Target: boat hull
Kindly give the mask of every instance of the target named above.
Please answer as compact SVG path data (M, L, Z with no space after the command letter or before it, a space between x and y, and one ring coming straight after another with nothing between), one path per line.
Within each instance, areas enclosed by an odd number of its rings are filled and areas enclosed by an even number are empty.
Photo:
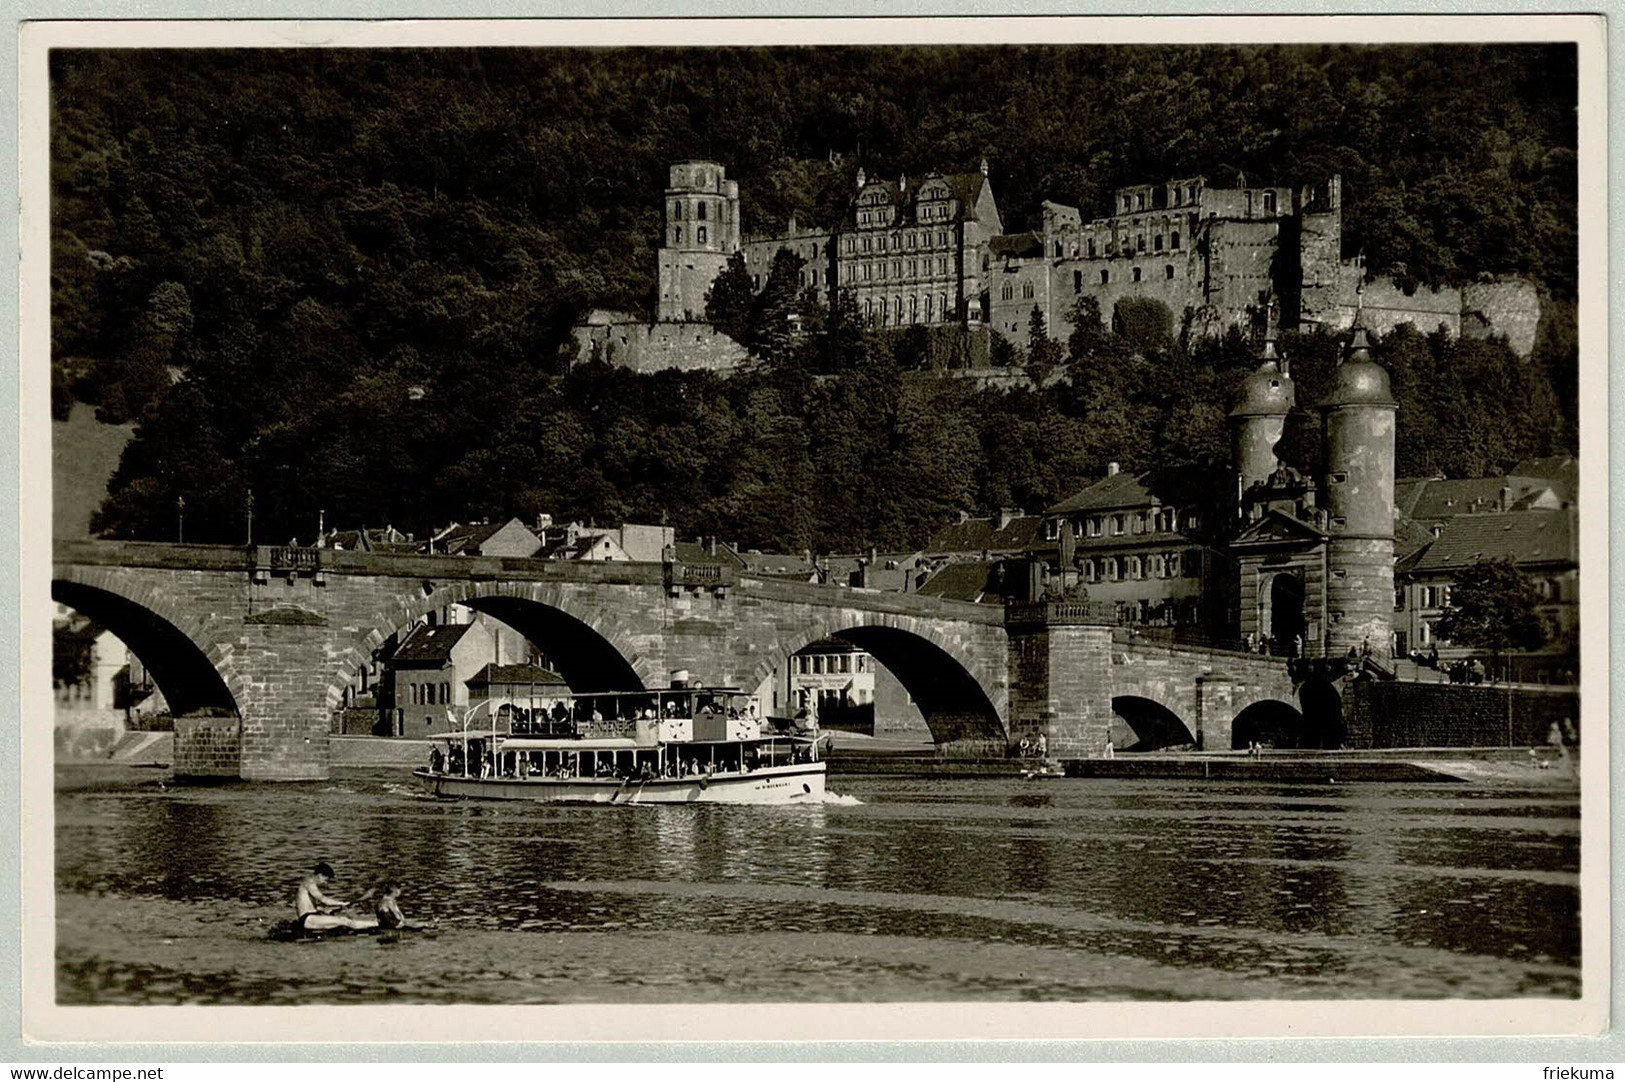
M414 776L428 793L438 797L562 803L621 804L688 804L703 803L756 805L821 803L825 790L825 763L816 762L764 768L743 774L718 775L710 777L656 778L645 781L620 782L608 779L580 778L471 778L416 769Z

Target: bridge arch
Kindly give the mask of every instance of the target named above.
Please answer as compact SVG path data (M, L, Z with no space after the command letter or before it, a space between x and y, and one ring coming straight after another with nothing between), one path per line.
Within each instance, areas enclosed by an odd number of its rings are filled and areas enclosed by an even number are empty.
M241 717L241 703L247 699L247 681L235 672L230 642L225 636L213 634L208 620L197 617L165 594L149 586L128 582L104 569L57 568L52 580L52 597L116 635L143 664L162 693L173 716L203 713Z
M1124 751L1149 751L1196 744L1196 737L1184 720L1170 707L1154 698L1140 695L1117 695L1112 698L1112 708L1115 715L1132 734L1133 742L1127 745L1113 743Z
M1302 712L1291 704L1279 699L1259 699L1237 712L1232 723L1232 749L1246 749L1254 742L1280 748L1297 748L1319 746L1309 742L1311 735Z
M455 604L495 617L547 652L549 661L574 691L604 691L663 686L665 675L661 659L645 655L621 623L606 617L604 605L596 605L579 584L512 581L455 581L442 584L425 582L424 587L397 595L369 621L370 625L343 654L334 678L327 688L327 706L335 709L359 671L391 636L404 632L428 614Z
M843 610L801 628L772 645L755 668L747 687L755 689L776 672L786 672L790 657L819 640L834 638L846 641L870 654L896 676L921 712L936 744L984 743L1001 755L1008 739L1004 718L1009 694L975 664L968 665L957 656L965 648L927 621L893 614Z

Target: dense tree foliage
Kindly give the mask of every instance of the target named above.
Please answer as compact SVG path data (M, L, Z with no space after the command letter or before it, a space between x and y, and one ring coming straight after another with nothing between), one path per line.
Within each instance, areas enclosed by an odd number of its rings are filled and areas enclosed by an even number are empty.
M1456 644L1488 649L1495 663L1509 649L1537 650L1545 644L1545 632L1537 611L1541 599L1533 581L1509 559L1494 561L1482 561L1462 567L1456 575L1450 591L1450 603L1436 624L1435 631L1442 639Z
M317 518L421 530L448 519L548 511L600 520L647 519L789 549L912 543L957 509L1045 505L1116 459L1131 467L1225 453L1224 402L1252 353L1244 341L1179 342L1160 313L1138 313L1115 334L1094 318L1075 320L1064 358L1041 346L1036 371L1062 365L1070 379L1005 395L907 374L984 363L976 343L939 329L878 337L845 305L826 313L795 292L799 267L775 264L760 297L712 293L758 361L745 376L631 375L591 364L567 373L571 325L587 306L649 309L668 161L714 156L740 181L746 229L835 218L846 209L856 162L878 175L972 168L985 154L1008 230L1027 227L1045 197L1101 213L1112 186L1196 172L1294 184L1342 171L1348 253L1407 281L1458 282L1502 271L1532 275L1552 298L1533 364L1520 364L1502 344L1407 335L1384 343L1400 398L1401 472L1477 473L1554 446L1553 413L1572 412L1575 210L1574 53L1569 46L1378 48L1109 48L53 52L52 407L91 400L106 421L140 421L95 527L116 536L171 537L175 497L186 497L189 540L240 540L248 490L262 536L311 536ZM1335 356L1335 343L1307 339L1290 346L1304 402ZM994 362L1029 365L1032 340L993 343ZM1290 450L1312 462L1313 425L1296 424Z

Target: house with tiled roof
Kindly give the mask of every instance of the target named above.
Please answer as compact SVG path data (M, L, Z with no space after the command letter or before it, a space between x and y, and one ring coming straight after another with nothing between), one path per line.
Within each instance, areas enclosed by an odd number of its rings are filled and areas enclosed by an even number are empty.
M1177 627L1200 627L1218 638L1234 635L1235 564L1223 544L1233 517L1234 474L1220 463L1160 468L1134 473L1120 470L1112 463L1103 477L1044 511L1041 538L1056 547L1056 570L1063 588L1081 585L1090 600L1113 604L1122 622Z
M1536 610L1548 634L1547 651L1562 653L1576 648L1578 627L1579 575L1577 511L1571 507L1552 509L1496 510L1451 516L1435 524L1431 541L1398 559L1394 618L1396 655L1437 653L1446 662L1473 654L1473 648L1440 641L1433 628L1450 604L1452 588L1462 568L1483 561L1509 560L1531 579L1542 600Z
M460 715L469 705L468 680L496 659L496 643L490 631L480 622L459 624L420 624L411 630L389 660L385 678L393 716L386 719L390 735L419 738L446 729L449 709Z
M473 556L497 556L528 557L535 556L543 547L542 539L518 518L511 518L505 522L455 523L439 531L431 538L427 551L434 554Z

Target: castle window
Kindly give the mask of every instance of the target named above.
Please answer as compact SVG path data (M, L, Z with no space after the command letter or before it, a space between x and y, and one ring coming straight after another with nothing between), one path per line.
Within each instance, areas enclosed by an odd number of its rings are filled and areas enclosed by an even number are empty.
M681 202L674 202L671 206L671 213L673 220L679 221L683 219L682 206Z
M708 204L702 200L697 206L697 219L701 221L708 220Z
M1146 236L1142 233L1137 235L1136 240L1136 249L1142 253L1146 250Z
M1089 237L1087 244L1087 251L1088 257L1093 258L1097 257L1097 245L1094 237Z
M761 287L760 274L752 275L753 285L753 290L759 291Z
M1073 271L1074 284L1074 293L1081 293L1083 281L1083 273L1080 271Z
M1183 193L1181 187L1176 184L1173 188L1173 201L1175 206L1181 205L1183 201Z
M1253 214L1253 192L1249 190L1244 193L1245 213L1246 217L1251 218Z
M1103 519L1099 516L1091 516L1087 522L1087 536L1092 537L1099 537L1102 533Z
M1132 209L1130 196L1124 194L1123 201L1123 213L1128 213Z
M990 268L990 258L985 252L982 259L982 268L983 272L987 272Z
M1176 231L1170 235L1170 248L1177 251L1181 246L1180 233Z
M928 294L926 297L926 306L925 310L926 316L926 322L930 323L935 321L935 298Z
M872 275L873 268L871 264L866 263L862 265L862 274L863 280L870 280Z
M1116 581L1120 579L1120 565L1117 557L1108 557L1106 560L1106 574L1109 580Z
M1014 293L1012 284L1007 282L1003 286L1001 292L1002 299L1008 301L1013 299Z
M1267 190L1263 194L1263 209L1266 214L1273 214L1276 210L1276 192Z
M1137 193L1135 197L1135 210L1141 210L1145 209L1145 197L1144 193Z
M1113 536L1120 536L1125 532L1126 522L1126 516L1122 514L1117 514L1112 516L1111 525L1111 532Z
M898 234L893 234L891 238L891 246L893 250L899 250L901 246L901 236Z
M1148 577L1159 578L1165 577L1165 572L1163 558L1159 555L1152 555L1148 561Z
M1194 530L1198 527L1199 521L1199 515L1193 511L1187 513L1185 520L1185 528L1188 530Z
M865 317L872 321L875 315L875 307L873 298L869 298L865 300Z
M1142 279L1142 268L1137 266L1132 269L1132 280L1139 283Z
M1160 233L1153 236L1153 250L1159 252L1163 250L1164 238Z
M871 251L871 237L864 237L862 242L863 248L866 253Z
M1165 557L1165 568L1167 577L1179 577L1181 573L1180 570L1180 557L1178 553L1173 553Z
M884 325L889 321L890 311L888 300L884 295L880 299L880 322Z
M673 229L673 245L681 245L683 233L681 228L679 227Z
M893 299L893 303L896 313L897 324L901 325L904 317L904 306L901 296L894 295Z
M910 297L910 322L916 323L919 322L919 298L917 294Z
M1104 285L1110 283L1110 273L1109 269L1103 269L1100 272L1100 282Z
M1343 483L1348 481L1348 475L1346 472L1338 471L1331 474L1331 480L1335 483Z
M883 261L875 265L875 276L883 281L886 276L886 265Z
M815 287L819 284L818 279L819 271L815 268L810 271L811 279L811 284Z
M1023 297L1026 299L1032 299L1035 294L1033 282L1027 282L1023 284Z
M912 259L908 261L909 277L916 277L918 274L918 264L917 260ZM896 264L900 267L901 263Z
M938 233L938 244L945 247L949 244L949 236L946 230Z
M1196 185L1192 184L1187 186L1187 195L1188 201L1193 203L1196 202Z
M819 255L819 246L816 242L811 245L811 257L816 260Z
M1173 264L1165 265L1165 275L1166 279L1171 280L1175 278L1175 268Z
M697 243L702 245L707 243L707 227L703 226L697 227Z
M950 318L950 308L947 294L939 294L940 309L942 318L945 321Z
M1053 248L1053 253L1056 258L1061 258L1063 255L1062 246L1060 241L1055 241Z

